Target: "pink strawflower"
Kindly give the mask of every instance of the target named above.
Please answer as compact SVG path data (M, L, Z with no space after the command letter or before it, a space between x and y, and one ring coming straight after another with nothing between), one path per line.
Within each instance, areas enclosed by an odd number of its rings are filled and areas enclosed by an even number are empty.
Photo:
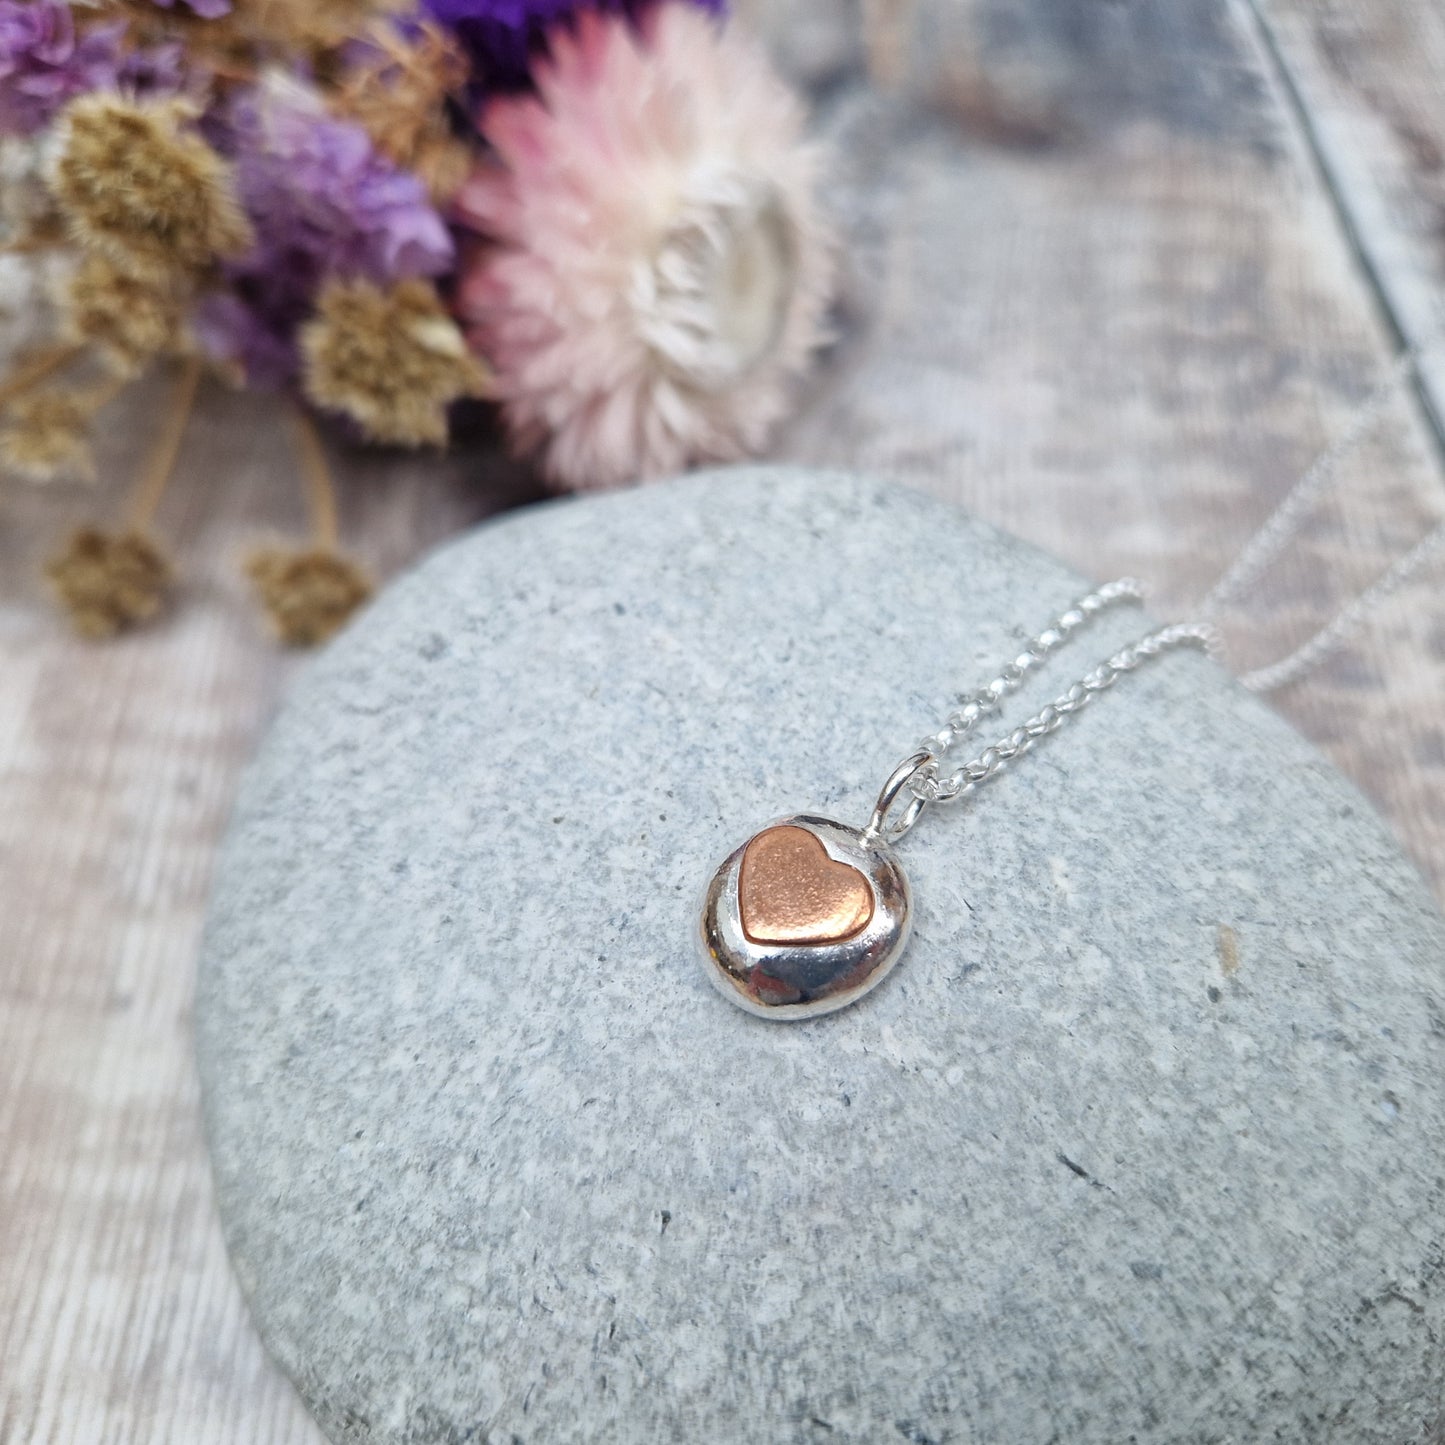
M463 265L456 308L494 374L494 390L518 448L539 451L550 478L567 487L606 487L671 473L702 461L734 459L760 450L789 408L790 391L822 340L832 277L832 249L814 199L817 153L803 141L802 108L753 47L690 6L662 6L637 27L623 17L586 14L550 38L551 58L538 66L537 94L492 100L479 122L498 157L473 176L459 196L460 218L488 238Z

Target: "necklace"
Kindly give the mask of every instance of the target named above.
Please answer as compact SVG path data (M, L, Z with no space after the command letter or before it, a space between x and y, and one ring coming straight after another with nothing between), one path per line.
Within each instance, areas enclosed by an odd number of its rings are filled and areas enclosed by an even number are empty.
M967 798L1127 674L1181 647L1221 654L1220 637L1209 620L1163 627L1116 652L1040 712L946 775L941 765L960 741L969 735L1055 651L1107 609L1144 600L1140 583L1125 577L1081 598L1038 635L986 687L964 697L943 726L889 774L867 826L860 829L812 814L795 814L768 825L727 857L714 874L705 895L700 934L708 975L728 999L749 1012L779 1020L813 1017L842 1009L877 986L901 957L910 931L911 898L908 881L893 849L928 806ZM1265 570L1299 530L1309 509L1334 485L1340 464L1383 417L1394 389L1438 342L1402 351L1342 436L1310 466L1205 599L1199 615L1211 619ZM1312 637L1280 660L1239 675L1242 686L1262 694L1289 686L1313 670L1379 606L1445 552L1445 521L1438 524Z
M883 786L869 822L861 829L808 813L775 820L728 856L711 878L702 910L701 937L708 974L725 996L744 1010L772 1019L793 1020L830 1013L853 1003L880 983L900 958L909 937L912 905L909 884L894 849L929 805L965 800L1126 675L1179 648L1216 649L1215 629L1199 622L1159 628L1113 654L1056 699L973 758L945 774L943 764L960 741L974 732L1049 656L1108 609L1144 600L1141 585L1128 577L1106 585L1078 600L1028 643L987 685L963 698L940 729L894 769Z

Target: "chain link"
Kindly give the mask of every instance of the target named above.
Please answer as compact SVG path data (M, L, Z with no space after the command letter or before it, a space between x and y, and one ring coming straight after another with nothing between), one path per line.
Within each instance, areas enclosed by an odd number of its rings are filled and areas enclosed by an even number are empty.
M1085 708L1099 694L1113 687L1119 679L1149 661L1185 646L1210 651L1216 646L1216 633L1209 625L1189 623L1163 627L1115 653L1039 712L947 776L940 776L936 757L920 767L909 784L915 797L927 802L948 802L967 796L998 773L1006 765Z
M1145 590L1138 580L1126 577L1104 585L1076 601L1035 637L1025 642L1022 652L1000 669L998 676L977 691L963 695L941 729L920 742L919 749L941 759L963 738L973 732L985 718L998 714L1001 701L1015 691L1055 651L1102 614L1119 605L1143 603Z
M1049 656L1094 619L1116 605L1143 602L1142 584L1129 577L1107 584L1079 600L1036 637L984 687L963 697L939 731L923 740L917 753L893 771L868 829L892 842L904 836L928 804L966 799L1010 763L1060 727L1123 677L1150 661L1183 647L1219 653L1218 632L1205 622L1167 625L1120 649L1049 704L973 758L945 775L940 763L962 738L974 732L985 718L999 713L1001 701L1015 691ZM900 818L890 826L885 819L894 799L906 790L912 800Z

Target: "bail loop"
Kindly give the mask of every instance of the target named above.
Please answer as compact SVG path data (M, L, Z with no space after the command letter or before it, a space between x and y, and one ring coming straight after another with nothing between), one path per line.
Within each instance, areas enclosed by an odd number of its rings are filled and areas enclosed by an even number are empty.
M899 841L914 825L927 805L928 799L915 794L898 820L890 825L887 821L889 813L902 792L924 771L936 768L936 759L931 751L921 750L899 764L886 781L879 795L869 822L863 832L866 838L879 838L890 844Z

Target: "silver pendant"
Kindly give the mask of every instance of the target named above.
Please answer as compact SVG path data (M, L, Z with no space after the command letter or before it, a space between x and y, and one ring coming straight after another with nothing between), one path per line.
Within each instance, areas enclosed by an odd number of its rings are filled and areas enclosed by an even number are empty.
M904 951L911 925L911 898L907 878L888 840L886 813L902 787L919 770L920 757L902 766L888 783L868 827L860 829L810 814L791 815L769 825L728 856L714 874L706 892L701 921L701 938L708 975L724 995L746 1011L771 1019L794 1020L827 1014L853 1003L881 983ZM899 837L917 814L912 809L890 835Z

